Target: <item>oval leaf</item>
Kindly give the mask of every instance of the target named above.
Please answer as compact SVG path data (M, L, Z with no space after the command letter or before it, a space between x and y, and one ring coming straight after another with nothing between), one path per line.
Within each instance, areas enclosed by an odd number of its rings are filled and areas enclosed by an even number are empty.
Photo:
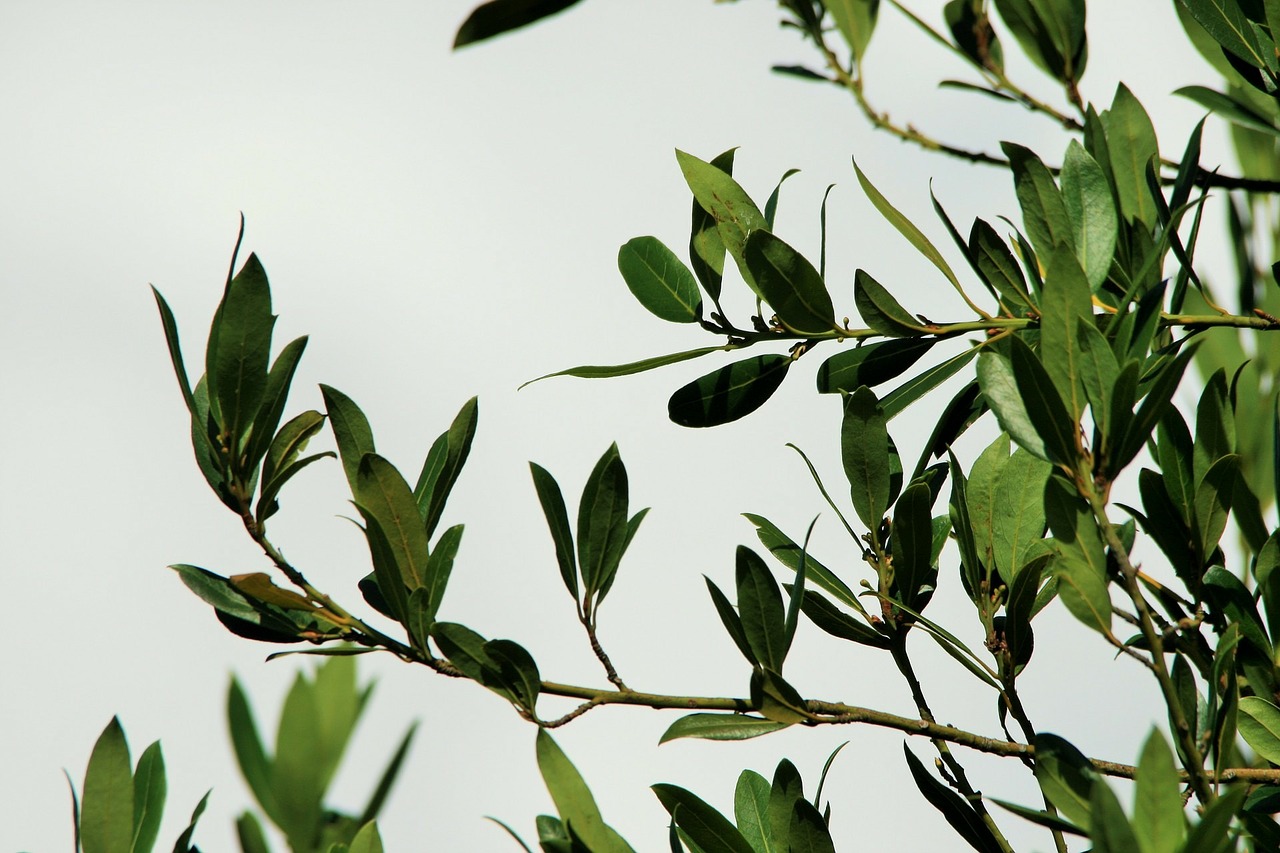
M655 237L644 236L631 239L618 250L618 268L631 292L644 307L659 318L678 323L696 322L700 312L701 302L697 283L693 274L668 247Z
M688 427L711 427L735 421L758 409L779 387L792 363L791 359L785 356L770 354L742 360L705 375L676 391L670 399L668 406L669 417L676 424Z

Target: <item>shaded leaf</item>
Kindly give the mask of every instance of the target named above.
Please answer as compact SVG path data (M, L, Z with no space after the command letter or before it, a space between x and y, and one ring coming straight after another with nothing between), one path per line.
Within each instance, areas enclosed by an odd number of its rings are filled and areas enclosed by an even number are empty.
M668 413L671 420L678 425L689 427L708 427L721 425L742 418L759 408L779 387L792 363L790 358L780 355L761 355L739 361L707 374L677 390L668 402Z
M819 368L817 375L817 388L819 393L852 392L863 386L871 388L895 378L911 368L917 361L937 343L938 338L910 338L883 341L859 346L837 354L827 359Z
M744 245L744 260L750 270L759 294L774 310L780 323L789 330L802 334L823 334L835 328L834 308L825 284L818 272L801 254L779 238L764 230L756 230L749 235Z
M489 0L474 9L458 30L453 44L454 50L531 24L562 11L576 4L579 0Z
M913 779L917 787L931 805L940 812L955 831L975 850L985 853L997 853L1001 848L995 837L974 810L955 792L931 775L904 742L903 751Z

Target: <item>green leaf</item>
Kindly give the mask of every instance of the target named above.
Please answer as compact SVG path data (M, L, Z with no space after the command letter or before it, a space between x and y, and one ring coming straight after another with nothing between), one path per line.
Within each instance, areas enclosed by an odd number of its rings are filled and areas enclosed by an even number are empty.
M983 394L995 415L1002 430L1011 436L1017 444L1038 458L1049 461L1049 455L1044 442L1032 424L1017 385L1009 358L992 350L983 350L978 359L977 375Z
M267 754L261 740L248 699L237 679L233 676L228 690L227 715L230 736L240 771L259 805L271 820L278 824L280 820L280 810L275 797L271 758Z
M757 853L786 853L785 839L775 840L772 835L769 813L770 784L764 777L752 770L745 770L740 774L735 788L734 817L739 831Z
M497 680L509 689L517 704L530 713L534 712L540 691L541 681L536 663L528 651L518 644L509 640L498 639L486 642L483 647L484 654L496 669Z
M1017 313L1022 313L1035 307L1028 292L1025 279L1012 252L991 226L981 219L975 219L969 236L969 250L981 275L993 286L1009 309Z
M113 718L98 738L90 757L83 785L83 800L80 813L80 832L84 853L130 853L133 844L134 826L134 783L127 742L118 718Z
M918 481L906 489L895 505L891 537L894 578L894 585L899 600L919 609L923 606L920 602L921 591L930 579L932 547L932 522L930 516L932 497L928 486Z
M744 261L750 270L758 292L773 309L782 325L793 332L801 334L823 334L836 328L833 304L821 276L806 258L782 240L765 230L756 230L749 235L744 246Z
M1246 17L1239 0L1179 0L1215 41L1238 58L1259 69L1268 69L1274 62L1269 63L1264 55L1257 32Z
M903 751L913 779L921 793L930 804L941 813L954 830L974 849L983 853L997 853L1002 849L991 831L982 821L978 814L955 792L931 775L904 742Z
M824 5L850 48L855 64L860 62L872 36L876 22L879 4L879 0L825 0Z
M570 760L545 730L539 729L536 742L536 752L539 769L560 816L569 829L594 853L629 853L632 848L604 823L594 799L585 782Z
M578 596L578 586L577 567L572 534L569 524L566 506L558 483L548 471L535 463L530 462L530 468L536 491L553 540L557 560L564 584L575 600Z
M1034 0L996 0L995 6L1027 56L1038 66L1059 81L1066 83L1079 80L1085 69L1087 58L1087 43L1085 33L1085 0L1055 0L1051 2L1038 2Z
M371 821L363 824L353 839L348 849L348 853L383 853L383 844L375 821Z
M1117 88L1111 107L1102 117L1122 220L1130 223L1139 222L1150 230L1157 224L1157 209L1146 182L1147 164L1159 154L1154 128L1144 108L1122 82Z
M892 419L918 400L961 371L980 351L980 347L971 347L958 354L920 373L884 396L880 403L887 419Z
M957 291L963 292L955 274L937 249L919 229L887 200L866 177L854 160L853 165L861 187L878 212L891 224L926 258L942 273Z
M724 262L726 250L714 217L703 208L695 198L692 203L692 222L689 252L692 269L706 293L717 303L721 290ZM729 149L710 161L709 165L728 175L732 175L735 149Z
M171 362L181 391L189 411L193 416L197 413L192 392L182 355L177 327L175 318L167 302L156 288L152 285L152 290L161 318Z
M1238 728L1243 738L1258 755L1274 765L1280 765L1280 708L1257 695L1240 698L1239 707Z
M794 805L788 838L789 850L795 853L835 853L835 846L823 816L814 805L805 800L798 800Z
M211 791L207 791L194 809L186 827L180 835L173 848L174 853L200 853L197 849L190 845L190 840L193 835L199 820L207 805Z
M167 789L164 760L159 742L154 742L144 752L138 762L133 778L133 841L130 853L150 853L158 836L166 798Z
M1280 136L1280 128L1277 128L1273 120L1255 110L1249 103L1229 93L1222 93L1204 86L1186 86L1175 90L1173 94L1186 97L1234 124L1273 136Z
M1087 837L1088 832L1055 814L1023 806L992 797L983 798L995 803L1001 807L1027 820L1050 829L1055 829L1063 832Z
M1092 829L1092 788L1100 778L1087 757L1060 736L1038 732L1034 739L1035 753L1035 775L1043 793L1067 820L1085 829Z
M820 366L817 375L817 388L819 393L852 392L863 386L872 388L897 377L909 369L938 342L938 338L909 338L889 340L858 346L830 357Z
M885 418L874 393L870 389L862 387L846 397L841 432L841 446L844 471L850 485L852 502L860 519L869 530L875 531L879 529L890 501L890 473L889 457L886 452L889 442Z
M777 765L771 785L769 804L769 822L772 838L785 849L790 829L790 822L796 802L804 798L802 779L792 762L784 758Z
M1031 425L1042 441L1046 460L1073 469L1079 453L1078 420L1068 409L1048 371L1039 358L1018 336L1010 338L1010 361L1016 389ZM1036 447L1023 445L1029 452L1036 454ZM1050 359L1063 359L1063 353L1056 356L1049 354ZM1019 435L1008 429L1017 440Z
M1018 572L1027 561L1029 547L1043 539L1046 522L1044 506L1044 491L1051 472L1051 466L1020 448L1001 465L995 484L994 499L987 508L989 512L992 553L996 567L1006 584L1012 584Z
M1068 246L1074 251L1074 230L1062 195L1055 182L1052 174L1036 154L1028 148L1005 141L1002 148L1010 163L1016 193L1023 215L1024 228L1037 256L1046 260L1058 246Z
M881 334L892 337L908 337L919 336L928 330L904 310L893 295L862 269L858 269L855 273L854 297L856 306L860 315L869 328Z
M1227 848L1226 844L1233 820L1239 813L1243 802L1248 792L1248 787L1240 785L1229 788L1213 803L1207 807L1201 820L1190 829L1186 843L1182 849L1182 853L1217 853Z
M744 280L753 291L762 297L744 261L744 250L747 238L755 230L768 230L767 222L763 214L745 191L730 175L713 165L682 151L676 150L677 160L688 185L699 205L717 221L719 234L725 248L737 263Z
M248 436L266 391L271 336L275 318L271 313L271 298L266 274L256 256L251 254L239 273L229 283L214 318L206 350L206 371L210 400L210 411L234 453L239 454Z
M755 853L750 844L736 828L721 814L693 793L678 786L667 784L656 784L651 787L663 806L690 840L705 853Z
M353 495L357 492L357 477L361 460L365 454L374 452L375 448L371 428L365 415L351 399L334 388L322 384L320 387L325 404L328 421L334 434L345 473Z
M271 853L271 849L267 841L265 831L256 815L250 811L245 811L236 819L236 831L241 853Z
M865 623L836 608L833 604L813 590L806 590L800 607L805 615L819 628L832 636L876 648L887 649L890 644L887 638Z
M459 28L453 44L454 50L531 24L562 11L576 4L579 0L490 0L475 8Z
M668 413L671 420L678 425L689 427L712 427L738 420L756 410L768 400L781 384L793 361L786 356L772 354L757 356L735 362L703 376L677 390L668 401Z
M1269 660L1273 657L1272 646L1257 610L1253 594L1233 573L1220 566L1213 566L1203 576L1202 593L1214 613L1225 617L1228 622L1237 626L1242 637L1251 643L1261 656ZM1210 550L1217 545L1216 539Z
M1122 437L1115 443L1113 453L1107 460L1106 473L1114 475L1128 465L1145 444L1157 424L1165 414L1187 366L1194 354L1194 349L1187 348L1175 358L1162 364L1134 416L1128 420L1128 425ZM1116 423L1121 419L1116 416L1114 406L1112 422ZM1130 369L1126 367L1121 374L1121 379Z
M631 239L618 250L618 268L632 294L650 312L662 319L678 323L696 323L701 311L701 302L697 283L693 274L670 249L654 236L644 236Z
M1005 635L1015 674L1027 665L1034 651L1034 634L1031 624L1035 611L1035 603L1041 588L1042 570L1052 556L1045 554L1032 559L1018 570L1016 577L1010 586L1006 606Z
M437 438L430 449L413 491L414 498L428 538L433 534L439 522L448 498L468 457L478 423L478 400L474 397L465 403L455 417L448 430Z
M611 378L639 373L707 355L713 352L727 351L735 347L726 345L699 348L672 354L654 357L619 365L587 365L570 368L538 377L521 384L521 388L538 381L559 376L567 376L590 379Z
M813 722L813 718L808 711L806 702L796 689L775 672L769 669L757 669L752 672L750 683L750 692L753 709L758 710L764 717L774 721L788 724Z
M1197 522L1196 531L1200 554L1206 559L1213 553L1224 533L1239 473L1240 457L1235 454L1221 458L1210 467L1196 487L1195 494L1195 515Z
M295 848L310 838L323 812L322 803L336 757L333 742L326 739L321 717L321 704L314 685L299 671L286 696L277 730L272 783L281 814L279 825Z
M744 512L744 517L757 528L757 535L760 541L781 563L794 571L798 570L802 556L802 548L772 523L761 516ZM805 553L803 557L806 569L806 579L826 590L847 605L861 610L861 605L853 591L830 570L818 561L810 554Z
M997 36L987 16L985 7L980 7L981 15L977 14L973 3L969 0L949 0L943 8L944 18L956 46L978 67L987 67L1000 72L1003 68L1003 52Z
M787 179L794 175L799 173L800 170L792 168L787 170L781 177L767 201L764 209L764 213L768 229L773 230L775 219L781 188Z
M720 589L708 577L703 576L714 605L723 624L736 646L750 664L755 666L758 662L751 645L747 638L740 616Z
M277 429L287 401L289 390L299 362L307 343L307 337L299 337L284 347L275 360L268 373L260 411L255 420L246 457L250 467L257 465L268 452L268 447L275 444Z
M1176 853L1186 836L1186 821L1180 791L1180 782L1169 746L1158 729L1153 728L1144 745L1139 759L1135 782L1133 827L1141 853Z
M761 559L755 552L744 546L738 546L736 553L736 585L738 597L738 610L744 633L755 662L776 672L781 671L786 651L785 620L782 600L778 585Z
M1078 421L1085 407L1082 380L1085 369L1078 342L1079 322L1093 323L1091 294L1088 283L1071 249L1064 246L1057 246L1040 256L1047 266L1041 301L1041 333L1039 355L1071 418ZM1029 411L1034 414L1034 408L1028 403Z
M1105 782L1099 780L1092 786L1090 805L1092 822L1090 835L1095 853L1129 853L1140 849L1138 841L1115 794Z
M385 537L394 565L398 568L403 585L412 590L424 585L426 576L429 551L427 535L412 492L404 479L391 463L375 453L365 453L356 475L355 501L368 526L375 525Z
M757 737L786 728L788 724L765 719L745 714L693 713L680 718L670 725L660 738L660 744L673 740L684 738L695 738L713 740L743 740Z
M1062 196L1067 215L1072 227L1076 256L1085 274L1091 291L1096 293L1107 278L1118 235L1118 224L1109 181L1100 166L1074 138L1069 144L1060 177Z
M1110 346L1090 318L1078 318L1076 333L1076 348L1081 380L1094 424L1105 446L1109 446L1112 435L1111 419L1112 415L1112 392L1118 381L1120 370Z
M578 557L585 597L593 596L608 584L617 570L625 547L628 529L628 483L626 470L618 451L617 445L613 444L604 453L589 476L580 502L577 523Z
M433 622L439 611L459 548L464 529L464 525L455 525L445 530L437 541L436 546L429 554L424 581L427 593L426 616Z

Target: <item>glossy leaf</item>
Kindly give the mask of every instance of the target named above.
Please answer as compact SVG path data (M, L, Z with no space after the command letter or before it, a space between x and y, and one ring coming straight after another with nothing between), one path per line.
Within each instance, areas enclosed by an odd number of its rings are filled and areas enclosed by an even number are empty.
M560 816L571 832L583 841L593 853L629 853L630 847L618 834L604 823L594 799L585 782L570 760L545 730L539 729L537 734L536 751L539 769Z
M672 354L648 358L619 365L586 365L570 368L541 376L521 384L521 388L538 381L559 376L566 376L591 379L611 378L639 373L700 357L711 353L731 350L732 346L712 346L693 349Z
M791 359L785 356L772 354L753 357L736 362L701 377L676 391L668 402L668 413L671 420L678 425L689 427L713 427L737 420L760 408L779 387L792 363Z
M758 292L774 311L780 323L790 331L801 334L823 334L835 328L834 308L822 277L806 258L779 238L765 230L756 230L749 235L744 246L744 261L750 270Z
M478 421L478 400L473 397L464 404L454 419L449 429L438 437L430 449L415 486L413 494L428 537L433 534L441 517L449 495L457 480L469 454Z
M1224 49L1256 68L1265 69L1274 63L1274 58L1270 64L1264 56L1258 32L1250 23L1242 9L1241 3L1230 0L1180 0L1195 19Z
M429 551L427 536L412 493L407 483L390 462L375 453L365 453L356 475L355 500L368 526L376 525L386 540L390 555L399 572L403 585L411 590L425 584Z
M1022 146L1006 142L1001 146L1010 163L1016 193L1022 212L1025 231L1038 257L1047 260L1057 246L1069 246L1074 251L1074 233L1064 200L1051 172L1034 152Z
M919 336L927 330L899 304L894 296L867 273L860 269L855 272L854 298L859 314L870 329L889 337L906 337Z
M755 853L750 844L730 821L696 795L678 786L667 784L659 784L650 786L663 806L690 840L705 853Z
M1116 473L1128 465L1147 441L1153 430L1164 414L1194 353L1193 349L1187 348L1175 358L1161 365L1146 395L1131 418L1126 419L1128 426L1118 442L1114 446L1113 455L1108 457L1107 472ZM1112 420L1115 424L1122 419L1113 414ZM1122 378L1127 369L1121 373Z
M534 711L540 691L541 679L534 659L523 647L513 641L499 639L486 642L483 647L485 655L496 668L498 679L502 685L507 687L519 706L530 712Z
M1027 56L1038 66L1056 79L1064 83L1079 80L1085 69L1087 58L1087 43L1085 33L1085 0L1064 0L1048 3L1031 0L995 0L995 6Z
M799 172L801 170L792 168L786 171L779 180L767 201L764 209L764 213L768 229L771 231L774 225L781 189L786 180Z
M757 737L786 728L788 724L743 714L695 713L680 718L670 725L661 737L658 743L684 738L693 738L713 740L743 740Z
M588 478L579 506L577 525L578 558L585 596L593 596L605 586L617 571L627 539L628 515L628 482L626 470L616 445L612 444L598 461Z
M265 271L256 256L251 254L240 271L229 283L213 320L206 351L206 374L210 399L210 411L230 445L239 452L261 405L266 388L271 338L275 318L271 313L271 297Z
M802 612L819 628L834 637L877 648L888 649L890 644L888 638L878 632L867 624L837 608L817 592L810 590L806 590L801 604Z
M878 529L889 505L891 484L889 458L886 452L889 442L885 418L874 393L864 387L846 396L841 432L841 448L844 471L850 485L852 502L859 518L868 529L874 531Z
M761 516L744 512L743 516L757 528L757 535L761 543L784 565L794 571L798 569L802 556L802 548L772 523ZM862 608L852 590L829 569L806 552L803 556L807 580L824 589L846 604L857 609Z
M823 816L814 805L805 800L797 800L792 815L788 839L789 849L795 853L835 853L835 846Z
M781 671L786 651L785 620L782 600L778 585L759 556L744 546L739 546L736 553L736 585L738 597L738 611L746 638L755 662L776 672Z
M618 254L618 268L632 294L647 310L662 319L678 323L693 323L699 318L701 302L697 282L693 274L674 253L654 236L636 237L622 245Z
M906 489L894 506L892 533L892 547L894 582L899 600L920 610L919 597L930 576L932 548L932 525L930 515L932 499L928 485L917 482Z
M286 404L289 390L299 362L307 343L307 337L299 337L284 347L274 361L268 373L260 411L254 420L253 431L246 454L248 465L254 466L269 454L268 447L274 445L277 438L276 432Z
M1023 275L1012 252L991 226L983 220L975 219L969 235L969 250L980 273L996 290L1005 304L1014 312L1021 313L1034 307Z
M872 388L897 377L908 370L937 343L938 338L908 338L890 340L858 346L837 354L827 359L819 368L817 375L817 388L819 393L852 392L863 386Z
M357 492L357 476L363 455L376 451L369 421L359 407L346 395L323 383L320 387L325 404L327 419L334 434L345 473L353 495Z
M884 396L880 403L887 418L891 420L911 405L960 372L981 351L979 347L971 347L924 371L908 380Z
M790 760L783 758L777 766L770 787L769 810L771 832L776 842L785 845L785 841L789 836L790 822L796 802L804 798L803 785L800 775Z
M939 811L955 831L975 850L985 853L998 853L1002 848L989 829L975 811L957 793L934 777L904 743L903 751L913 779L917 787L928 802Z
M995 415L1002 430L1013 438L1020 446L1039 459L1050 460L1044 441L1034 427L1021 397L1009 358L992 350L985 350L978 358L977 375L983 394Z
M475 8L459 28L453 44L454 50L531 24L562 11L576 4L579 0L490 0Z
M1012 584L1018 572L1027 561L1029 548L1044 537L1046 522L1044 506L1044 492L1052 467L1023 449L1019 449L1001 465L995 485L994 498L987 507L989 514L991 543L995 566L1006 584Z
M575 550L566 507L559 485L549 471L530 461L530 468L536 491L553 540L557 560L564 584L576 601L578 595L578 574Z
M1060 176L1062 197L1068 218L1071 224L1076 255L1092 292L1097 292L1106 279L1111 265L1118 234L1118 224L1110 185L1106 175L1098 164L1075 139L1069 143Z
M172 366L185 402L190 413L194 416L196 412L192 391L182 354L176 320L167 302L158 290L152 285L152 292L160 315Z
M1229 93L1222 93L1204 86L1193 85L1179 88L1172 93L1188 98L1232 123L1273 136L1280 136L1280 132L1273 120L1255 110L1248 102Z
M1110 346L1091 319L1081 317L1077 322L1075 348L1079 358L1079 376L1095 427L1107 445L1111 437L1112 394L1119 377L1120 370Z

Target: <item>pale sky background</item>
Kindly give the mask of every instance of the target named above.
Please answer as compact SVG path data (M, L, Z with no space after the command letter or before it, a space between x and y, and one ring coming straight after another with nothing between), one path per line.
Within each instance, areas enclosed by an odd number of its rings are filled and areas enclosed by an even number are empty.
M562 585L525 463L535 459L558 476L572 508L595 458L616 439L631 476L633 506L653 506L602 615L602 638L624 677L638 690L743 695L749 671L716 619L700 575L732 588L734 545L756 541L740 512L759 512L797 535L820 512L814 553L852 574L860 563L786 441L807 449L839 495L838 400L814 395L811 375L831 346L798 363L780 394L747 421L710 431L681 430L665 418L669 392L731 357L600 383L560 378L516 392L521 381L575 364L619 362L714 343L709 335L652 318L632 300L615 268L619 244L652 233L684 256L690 200L672 153L677 147L708 157L737 144L739 180L762 202L787 167L804 170L784 187L778 233L816 258L818 202L831 182L829 270L839 312L852 315L852 271L862 265L912 307L938 319L962 315L943 279L882 221L858 191L849 156L962 267L929 207L927 178L963 231L974 216L1016 215L1008 173L946 162L871 131L841 91L770 74L769 64L814 61L771 3L593 0L535 29L452 54L452 33L476 1L355 3L14 0L0 9L0 311L3 487L0 491L0 591L7 639L0 704L0 850L65 851L72 843L64 767L80 785L91 744L114 713L123 719L135 757L160 738L169 767L170 801L159 849L168 849L201 794L215 790L196 840L205 851L235 850L232 817L250 802L227 744L222 708L231 671L244 679L267 730L301 658L263 664L271 648L231 636L164 566L188 561L228 575L268 567L198 474L148 282L174 306L190 362L198 365L241 213L273 285L278 344L310 334L289 412L322 407L317 382L342 388L370 415L380 450L413 477L430 443L469 395L480 395L480 433L445 520L468 527L442 617L525 644L550 680L604 684ZM913 788L895 732L865 728L793 730L746 743L656 742L677 712L597 709L556 734L593 787L605 816L640 851L665 849L666 815L646 786L679 783L727 811L744 766L769 775L783 755L796 762L811 793L826 754L851 739L828 779L836 841L843 849L961 849L962 843ZM533 816L552 809L533 762L534 730L487 690L369 655L360 664L379 684L331 800L357 809L403 728L420 719L418 742L381 823L389 851L515 849L482 814L500 816L533 841ZM1129 762L1159 711L1154 683L1057 609L1037 620L1037 655L1020 683L1034 722L1100 757ZM940 77L973 77L887 6L867 61L869 96L900 120L989 151L1009 137L1056 159L1066 142L1051 124L981 97L933 88ZM1182 37L1169 2L1092 3L1086 97L1105 105L1120 75L1156 116L1165 156L1177 157L1200 109L1167 94L1182 84L1216 82ZM338 464L310 468L285 491L272 537L315 583L364 614L354 582L369 570ZM886 658L803 626L786 673L804 694L911 714L910 697ZM912 645L940 719L996 735L995 698L919 636ZM961 751L976 786L993 796L1035 803L1029 773ZM951 568L930 612L976 645L982 640ZM891 425L913 459L935 408L927 405ZM1049 837L1008 815L1000 819L1014 840L1047 850ZM1047 99L1054 86L1018 61L1014 75ZM1221 125L1210 122L1205 162L1224 162ZM909 744L931 766L927 741ZM912 4L933 20L937 3Z

